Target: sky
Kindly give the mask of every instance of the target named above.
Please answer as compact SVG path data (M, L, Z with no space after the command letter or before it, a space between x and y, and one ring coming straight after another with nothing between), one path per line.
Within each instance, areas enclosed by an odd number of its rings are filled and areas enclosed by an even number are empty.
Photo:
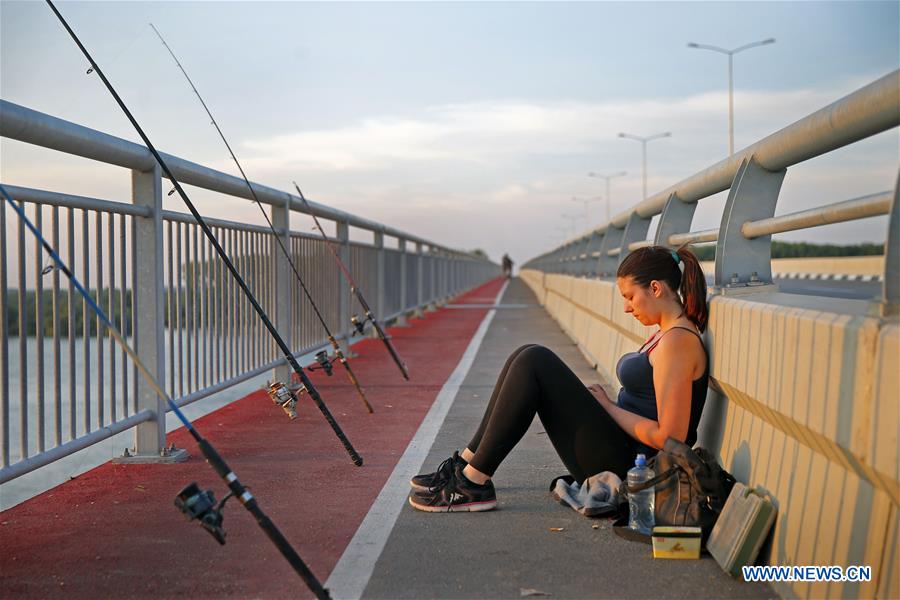
M236 175L237 170L194 94L148 24L158 27L194 81L251 179L287 191L295 178L309 198L457 249L483 248L495 261L507 251L518 264L553 248L568 237L605 222L607 200L612 215L622 212L641 200L641 148L638 142L616 137L620 131L644 136L667 131L673 136L648 143L648 191L660 191L727 157L728 148L727 57L687 47L688 41L731 48L774 36L776 43L738 53L734 60L735 149L743 148L900 67L900 13L897 2L398 2L59 2L60 9L160 150ZM0 98L127 139L139 138L63 29L44 2L0 2ZM895 129L788 169L775 214L785 214L895 188L900 157L900 133ZM130 189L130 172L4 139L0 144L0 178L2 182L127 202ZM781 240L841 243L884 242L886 216L778 235ZM245 201L192 188L191 196L206 215L263 224L259 210ZM725 193L701 201L691 229L717 228L725 201ZM613 180L609 199L603 182L586 174L627 172ZM186 212L176 195L165 199L166 208ZM296 217L295 230L309 225Z

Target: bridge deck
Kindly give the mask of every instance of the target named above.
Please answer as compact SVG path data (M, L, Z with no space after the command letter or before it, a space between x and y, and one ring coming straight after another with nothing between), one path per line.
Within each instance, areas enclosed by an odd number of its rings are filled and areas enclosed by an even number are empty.
M346 594L375 598L516 598L541 592L556 597L772 597L769 587L734 582L709 557L699 561L653 561L646 547L615 538L606 520L590 521L555 503L546 491L549 481L563 469L538 421L496 475L500 509L489 513L436 515L415 512L405 502L405 490L384 484L391 477L405 477L403 469L419 469L410 441L427 441L425 466L435 465L466 441L477 424L505 356L523 342L539 342L557 351L585 381L597 378L571 342L538 305L524 284L514 280L506 291L467 373L454 389L445 387L444 396L450 404L446 417L433 422L434 444L420 425L470 344L502 284L498 280L466 294L451 306L390 331L411 372L412 382L404 383L377 340L361 341L354 366L377 412L369 416L338 372L330 380L317 372L314 381L366 463L361 469L353 466L312 404L304 400L300 419L289 423L260 391L196 421L198 429L215 444L314 571L339 597ZM223 546L178 514L171 501L184 484L195 480L222 496L223 485L200 457L184 430L170 433L169 440L192 451L190 461L177 465L117 465L107 464L6 511L0 517L0 597L170 597L188 594L197 597L295 597L309 594L248 515L235 501L228 504L225 521L229 542ZM379 513L366 519L372 505Z

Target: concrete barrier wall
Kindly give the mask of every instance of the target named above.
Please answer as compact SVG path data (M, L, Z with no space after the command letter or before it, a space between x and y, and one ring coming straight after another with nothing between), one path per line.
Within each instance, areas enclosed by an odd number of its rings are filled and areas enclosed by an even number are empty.
M816 598L823 597L900 598L900 558L897 548L900 494L897 437L900 421L900 324L877 317L867 302L768 293L737 297L711 296L709 324L705 339L711 354L711 387L699 432L700 444L718 453L722 465L744 483L761 486L770 492L780 511L769 546L764 549L764 559L771 565L871 565L873 580L869 583L777 583L774 588L785 597ZM601 376L616 387L615 364L621 354L633 350L653 333L625 313L615 283L526 270L520 274L548 311L576 343Z

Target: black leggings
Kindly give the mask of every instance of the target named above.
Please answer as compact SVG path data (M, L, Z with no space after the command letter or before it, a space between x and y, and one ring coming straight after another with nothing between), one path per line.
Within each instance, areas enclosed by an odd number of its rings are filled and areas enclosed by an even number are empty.
M469 463L480 472L492 476L499 465L524 435L537 413L554 447L572 476L580 482L592 475L604 471L611 471L623 478L632 466L639 443L622 429L572 371L550 349L534 344L520 347L508 359L498 379L480 426L467 447L475 454Z

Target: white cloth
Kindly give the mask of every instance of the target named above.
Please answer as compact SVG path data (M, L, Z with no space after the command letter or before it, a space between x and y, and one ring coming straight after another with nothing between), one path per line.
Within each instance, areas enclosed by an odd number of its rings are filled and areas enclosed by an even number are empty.
M619 501L618 491L623 481L614 473L606 471L589 477L580 486L570 477L560 477L555 480L552 489L552 496L562 504L567 505L583 515L589 517L598 517L615 514Z

